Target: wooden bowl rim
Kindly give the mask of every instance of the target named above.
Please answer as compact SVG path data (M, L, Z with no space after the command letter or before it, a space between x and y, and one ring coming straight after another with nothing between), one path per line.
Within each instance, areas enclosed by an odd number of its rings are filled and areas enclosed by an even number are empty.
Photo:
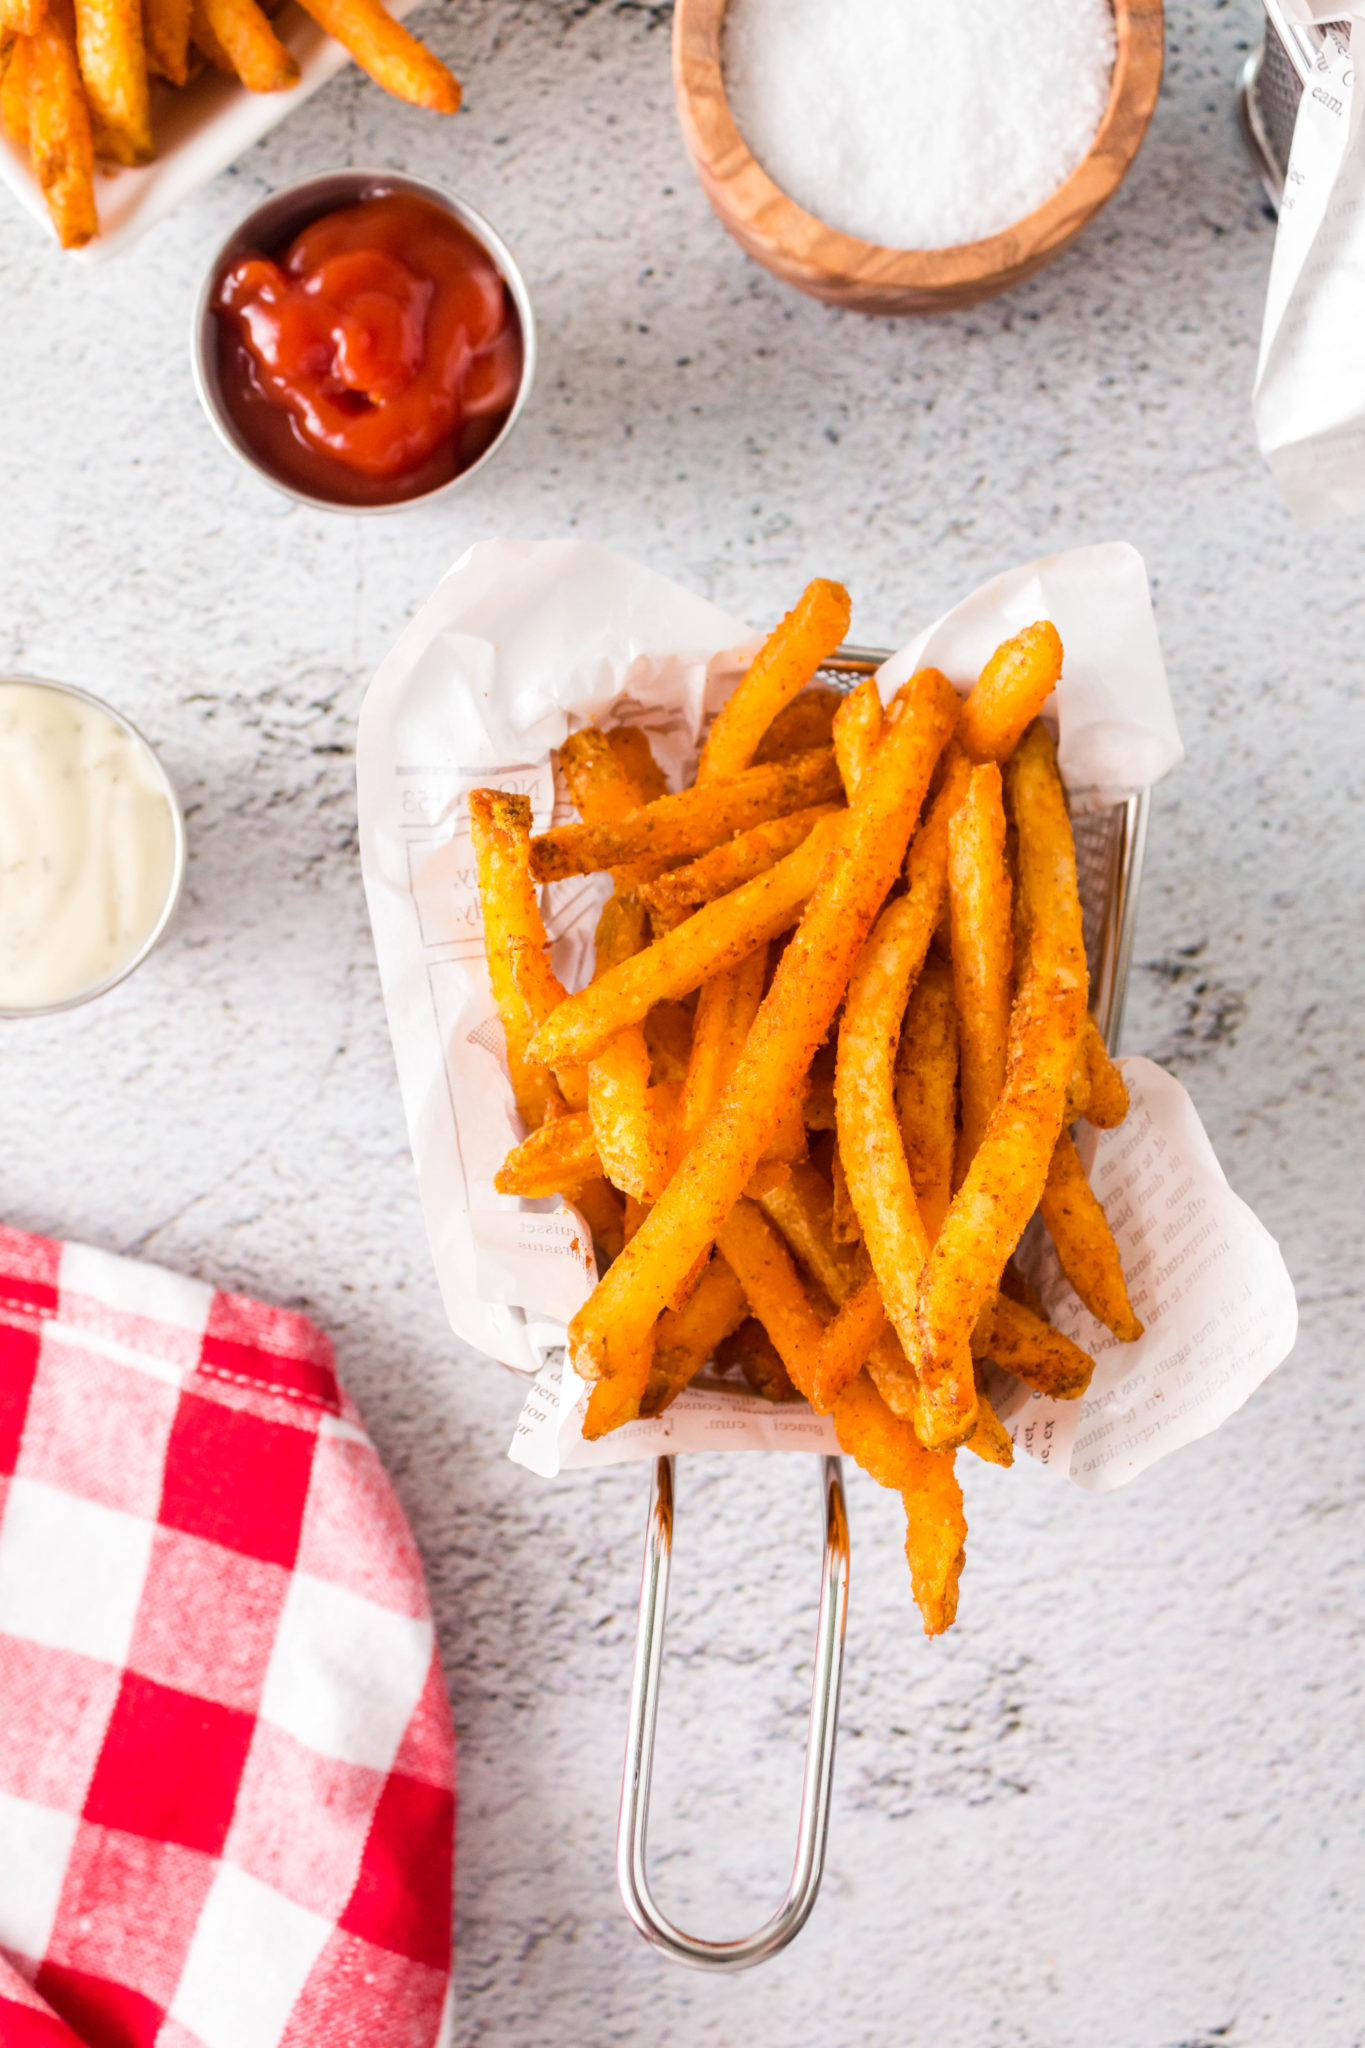
M714 202L772 249L789 268L799 268L818 282L855 281L881 288L930 291L974 286L1033 262L1072 237L1113 195L1135 158L1158 100L1164 56L1164 0L1111 0L1118 42L1109 101L1087 154L1068 177L1038 208L990 237L933 250L903 250L863 240L828 225L789 197L756 159L733 119L725 89L720 45L728 0L675 0L673 45L675 97L694 161L707 173ZM704 63L716 82L702 121L682 64L683 41L688 34L702 34ZM1109 160L1098 181L1093 166L1121 115L1133 122L1130 148ZM742 177L752 201L739 216L729 189ZM811 257L812 242L821 243L820 260ZM714 168L721 160L728 166L723 179Z

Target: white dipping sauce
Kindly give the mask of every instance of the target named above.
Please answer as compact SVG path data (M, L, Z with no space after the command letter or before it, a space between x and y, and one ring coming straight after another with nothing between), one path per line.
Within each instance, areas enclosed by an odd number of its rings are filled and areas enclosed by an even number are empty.
M92 991L133 961L156 929L176 882L177 825L166 784L150 748L97 706L62 690L35 683L0 681L0 1010L43 1009Z

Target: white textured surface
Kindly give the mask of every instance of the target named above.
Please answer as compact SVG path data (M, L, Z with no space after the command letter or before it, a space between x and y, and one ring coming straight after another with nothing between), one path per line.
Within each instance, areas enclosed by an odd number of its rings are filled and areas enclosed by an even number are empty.
M1296 532L1253 455L1247 400L1272 233L1233 133L1229 87L1255 10L1173 5L1166 93L1136 171L1112 208L1045 274L1008 300L935 324L860 322L781 291L724 239L693 184L672 122L665 9L602 0L465 0L418 19L467 83L468 112L438 127L346 74L124 259L99 271L64 263L14 211L3 218L0 660L104 689L159 741L188 806L192 851L186 904L165 949L97 1009L4 1029L0 1213L305 1306L325 1323L408 1507L430 1568L462 1744L459 2042L484 2048L727 2047L925 2048L1356 2048L1365 2022L1361 1871L1360 1214L1365 978L1360 946L1362 542ZM1170 1062L1192 1086L1231 1179L1281 1239L1302 1293L1300 1348L1245 1412L1117 1497L1087 1501L1029 1471L968 1473L973 1531L959 1628L932 1648L918 1636L898 1549L895 1503L855 1477L852 1618L829 1874L813 1922L784 1959L733 1983L673 1971L645 1949L616 1904L611 1855L644 1495L638 1470L543 1486L502 1460L519 1388L447 1339L422 1238L355 862L349 745L363 681L415 604L472 537L583 532L636 554L761 621L818 571L850 580L859 639L891 642L991 572L1049 547L1125 534L1147 553L1190 763L1158 794L1127 1041ZM540 390L508 450L467 497L384 521L294 512L231 464L196 411L184 350L201 265L232 221L276 181L345 161L394 163L450 181L503 230L527 269L546 343ZM655 1837L661 1896L705 1932L759 1919L785 1880L797 1788L816 1562L814 1479L785 1461L685 1468Z

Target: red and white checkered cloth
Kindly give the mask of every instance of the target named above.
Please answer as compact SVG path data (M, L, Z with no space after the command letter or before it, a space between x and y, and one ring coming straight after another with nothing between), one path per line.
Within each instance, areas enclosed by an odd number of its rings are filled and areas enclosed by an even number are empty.
M454 1805L454 1743L418 1554L373 1448L334 1375L329 1341L306 1319L129 1260L0 1229L0 2043L6 2048L424 2048L448 2038Z

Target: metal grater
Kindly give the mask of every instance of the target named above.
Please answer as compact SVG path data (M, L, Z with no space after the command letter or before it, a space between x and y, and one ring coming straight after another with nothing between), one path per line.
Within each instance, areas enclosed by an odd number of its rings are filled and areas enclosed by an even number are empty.
M1280 0L1264 0L1267 21L1263 42L1243 65L1237 93L1238 115L1243 137L1273 206L1279 211L1300 99L1326 40L1331 39L1345 49L1350 29L1344 21L1307 28L1288 19Z

